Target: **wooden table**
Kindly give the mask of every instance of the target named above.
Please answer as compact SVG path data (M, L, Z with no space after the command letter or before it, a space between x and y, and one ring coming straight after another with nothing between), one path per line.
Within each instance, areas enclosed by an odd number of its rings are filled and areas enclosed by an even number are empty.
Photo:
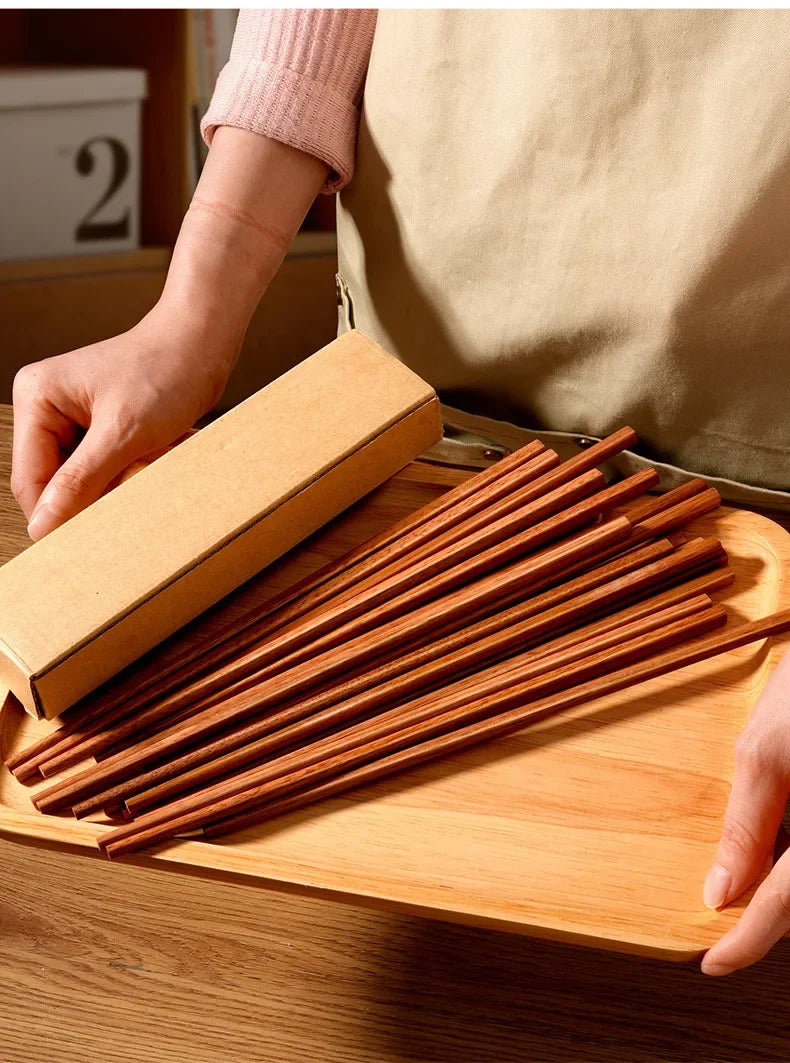
M0 840L0 1063L228 1063L335 1063L577 1061L784 1061L790 1058L790 946L785 941L759 966L721 981L705 979L697 969L407 917L390 915L239 885L121 864ZM9 493L11 412L0 406L0 562L15 554L25 540L24 522Z

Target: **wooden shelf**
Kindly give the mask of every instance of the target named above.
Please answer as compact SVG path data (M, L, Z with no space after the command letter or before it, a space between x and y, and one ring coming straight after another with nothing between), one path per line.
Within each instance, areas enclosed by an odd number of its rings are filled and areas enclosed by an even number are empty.
M34 259L0 262L0 285L11 282L28 281L39 283L45 280L78 275L82 276L148 270L166 271L173 249L166 247L145 247L134 250L101 254ZM286 260L308 257L337 256L337 238L334 232L305 231L298 232L286 255Z
M301 230L296 236L285 258L294 258L317 255L337 255L337 237L334 231L319 231Z
M10 402L13 377L22 365L114 336L132 328L158 300L165 280L171 252L166 246L112 254L0 263L0 325L3 335L3 357L0 361L0 402ZM253 317L242 352L219 408L226 409L261 387L333 338L336 330L336 300L334 280L336 269L335 236L331 233L300 233Z
M170 247L146 247L135 250L102 254L0 262L0 285L16 282L27 281L38 284L51 279L145 270L166 270L172 252Z

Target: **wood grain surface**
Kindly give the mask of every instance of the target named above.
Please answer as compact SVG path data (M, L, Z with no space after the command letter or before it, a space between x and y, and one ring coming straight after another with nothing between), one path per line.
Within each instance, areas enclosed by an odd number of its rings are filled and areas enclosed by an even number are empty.
M780 640L735 649L722 658L694 663L629 690L586 700L530 727L428 763L218 841L162 841L134 858L152 864L163 861L213 874L246 875L261 882L425 916L679 960L700 956L737 918L746 896L719 914L703 907L697 887L712 859L725 806L735 739L782 649ZM80 773L29 788L0 771L0 831L91 849L108 828L94 821L41 815L31 809L31 792L41 810L50 812L102 790L113 806L116 782L160 758L161 750L182 748L184 730L216 726L226 709L220 706L162 732L90 770L91 790L83 791ZM723 593L728 605L728 627L783 609L790 599L790 584L782 576L790 561L790 536L767 518L722 507L686 524L688 534L721 538L736 579ZM419 504L420 490L434 491L436 476L448 483L447 471L432 469L425 485L418 481L426 467L415 462L408 477L397 476L249 584L245 595L258 594L261 601L280 592L293 564L316 567L325 549L339 554ZM39 736L44 725L7 706L0 720L4 756ZM305 670L347 664L353 640L305 662ZM633 477L602 492L627 503L640 477ZM191 626L206 638L216 620L211 612ZM455 592L479 602L485 580ZM424 607L444 624L448 598ZM405 616L404 633L415 632L419 610ZM186 832L200 825L194 816L181 824ZM501 600L501 573L490 575Z
M509 934L354 908L335 903L125 864L111 866L97 858L0 838L0 1019L0 1059L5 1063L125 1063L142 1059L166 1063L301 1063L310 1059L354 1063L499 1063L587 1061L785 1061L790 1054L790 1006L786 986L790 949L785 941L757 967L725 980L705 980L694 964L680 965L540 941ZM24 523L8 493L10 410L0 411L0 559L11 557L24 544Z

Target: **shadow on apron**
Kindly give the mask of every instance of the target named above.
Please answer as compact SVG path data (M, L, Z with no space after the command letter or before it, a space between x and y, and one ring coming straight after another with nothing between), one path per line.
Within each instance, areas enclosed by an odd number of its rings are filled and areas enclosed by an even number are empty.
M563 462L599 441L596 437L564 432L532 430L458 409L442 403L441 408L445 435L440 442L420 456L424 460L440 464L472 468L485 468L515 449L537 439L556 451ZM607 482L612 482L648 468L654 468L661 478L657 490L664 493L702 474L645 458L631 451L623 451L611 461L601 466ZM725 502L767 511L790 513L790 492L771 490L705 474L705 481L718 491ZM337 274L338 336L355 328L353 305L347 285Z

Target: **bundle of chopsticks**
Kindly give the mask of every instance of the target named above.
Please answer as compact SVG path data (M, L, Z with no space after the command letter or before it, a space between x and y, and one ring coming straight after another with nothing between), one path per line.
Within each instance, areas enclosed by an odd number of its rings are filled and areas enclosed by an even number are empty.
M15 776L25 783L68 773L32 797L40 812L112 816L117 824L100 836L99 846L113 858L183 835L215 838L474 744L511 733L550 715L790 628L790 611L713 634L727 619L726 610L709 597L734 579L719 539L683 535L683 526L719 506L719 495L699 478L663 495L644 497L659 481L651 468L607 487L598 466L637 441L627 427L565 462L537 441L523 447L289 589L192 645L168 644L64 714L61 727L7 760Z

